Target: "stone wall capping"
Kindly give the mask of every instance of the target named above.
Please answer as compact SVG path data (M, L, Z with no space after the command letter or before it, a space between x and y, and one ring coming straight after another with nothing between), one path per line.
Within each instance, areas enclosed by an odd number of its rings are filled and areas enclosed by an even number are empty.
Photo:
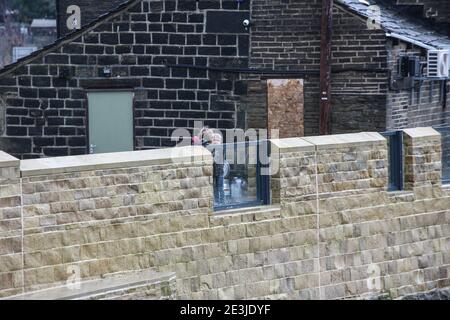
M197 146L182 147L153 150L138 151L75 156L25 160L21 161L20 166L22 177L36 176L43 175L72 172L98 170L130 167L143 166L172 164L173 163L182 163L200 161L210 161L212 158L211 154L207 149Z
M10 167L19 166L20 162L20 160L2 151L0 151L0 167Z
M420 127L416 128L413 128L403 129L403 132L412 138L423 138L427 137L427 138L435 136L440 138L440 133L431 127Z
M315 150L315 146L311 143L301 138L287 138L283 139L271 139L271 141L272 145L280 151L285 152L307 151L313 151Z
M177 275L173 272L159 273L149 270L143 270L145 271L118 273L120 274L107 276L102 279L89 280L85 281L81 281L79 288L71 288L65 284L65 285L55 287L23 294L6 298L6 300L71 300L88 299L93 296L127 288L137 287L170 280Z
M302 138L303 140L312 144L316 146L317 150L324 149L334 148L337 146L341 147L345 146L349 146L357 144L364 144L373 143L377 144L386 142L386 139L380 134L376 132L364 132L360 133L356 133L335 135L329 135L309 137Z

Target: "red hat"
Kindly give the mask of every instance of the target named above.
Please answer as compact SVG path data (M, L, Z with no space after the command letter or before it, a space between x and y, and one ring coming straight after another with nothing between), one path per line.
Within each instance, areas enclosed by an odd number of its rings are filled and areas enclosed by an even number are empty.
M193 145L201 145L202 143L201 144L201 140L198 136L194 136L193 138L192 136L192 141Z

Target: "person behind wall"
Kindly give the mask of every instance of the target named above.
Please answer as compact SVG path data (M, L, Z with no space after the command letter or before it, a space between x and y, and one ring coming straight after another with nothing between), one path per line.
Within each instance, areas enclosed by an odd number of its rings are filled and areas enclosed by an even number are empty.
M214 195L215 205L223 205L225 202L224 179L224 167L223 150L221 146L222 144L222 136L218 133L214 133L213 129L207 128L203 128L200 132L199 137L193 137L193 144L201 144L206 148L211 151L214 161L213 165L214 187Z

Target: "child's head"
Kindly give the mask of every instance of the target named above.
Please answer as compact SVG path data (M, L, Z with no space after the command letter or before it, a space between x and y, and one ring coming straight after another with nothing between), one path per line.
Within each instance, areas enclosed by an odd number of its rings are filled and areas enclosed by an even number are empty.
M207 141L208 143L212 143L214 135L214 131L212 129L206 128L202 131L203 140Z
M215 144L222 144L222 138L221 134L217 133L214 133L212 137L212 142L210 143Z

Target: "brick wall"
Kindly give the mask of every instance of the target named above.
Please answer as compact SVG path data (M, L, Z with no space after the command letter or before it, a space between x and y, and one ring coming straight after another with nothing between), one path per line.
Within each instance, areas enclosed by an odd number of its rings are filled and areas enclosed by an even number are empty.
M206 9L248 12L248 2L241 4L231 0L211 1L138 1L137 5L101 23L90 31L39 56L18 68L0 76L0 94L5 97L6 105L2 107L6 113L6 130L0 138L0 149L23 158L83 154L87 152L86 121L86 90L90 88L133 88L135 95L135 142L137 150L174 145L169 136L175 128L194 128L194 120L204 120L206 125L221 129L233 128L241 122L237 117L241 102L248 90L237 74L225 74L198 69L168 68L165 64L183 64L218 67L246 66L248 61L248 33L205 33ZM112 68L112 78L99 78L99 70L106 66Z
M315 0L290 2L278 0L253 0L252 5L252 16L250 65L253 67L292 71L318 71L320 66L320 30L322 1ZM385 128L387 73L342 72L332 74L333 101L332 132L339 133L352 131L381 130ZM366 21L336 7L334 11L333 44L333 69L359 68L385 68L387 54L385 44L386 38L381 30L368 30ZM305 79L304 89L305 101L305 135L318 134L319 86L319 75L307 75ZM258 104L248 110L249 123L257 125L262 122L257 120L267 101L261 99ZM258 97L254 92L249 91L249 96L252 94ZM260 91L264 90L265 86L260 86Z
M94 279L115 273L143 269L176 273L177 298L204 299L244 299L255 298L290 299L347 298L386 294L393 298L411 293L450 286L448 253L450 193L440 185L440 136L431 129L405 129L405 175L407 190L403 192L387 192L387 142L379 134L371 133L273 140L273 160L279 159L279 170L272 178L273 206L212 214L212 167L210 154L202 148L163 149L111 155L93 155L52 159L26 160L21 162L23 198L23 230L24 288L20 281L17 288L27 291L65 283L69 276L68 267L79 267L81 279ZM3 275L21 271L20 264L1 263ZM372 288L366 286L373 270L377 271L380 287ZM0 295L11 295L10 282L2 279ZM2 262L12 257L9 250L1 256Z

